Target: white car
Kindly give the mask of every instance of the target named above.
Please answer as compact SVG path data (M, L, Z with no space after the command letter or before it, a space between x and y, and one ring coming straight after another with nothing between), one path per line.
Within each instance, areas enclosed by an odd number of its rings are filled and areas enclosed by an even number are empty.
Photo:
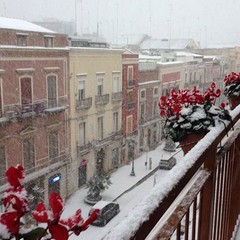
M114 202L103 201L99 201L90 209L89 214L90 216L92 212L92 211L96 209L99 209L99 213L98 218L91 224L93 225L100 226L104 226L116 215L120 212L120 208L118 203Z

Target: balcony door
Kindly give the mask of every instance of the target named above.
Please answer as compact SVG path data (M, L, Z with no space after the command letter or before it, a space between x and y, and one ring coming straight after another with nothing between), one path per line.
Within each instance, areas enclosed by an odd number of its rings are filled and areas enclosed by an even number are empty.
M48 76L47 79L48 96L48 107L51 108L57 107L57 92L56 88L57 90L56 76Z
M27 77L25 77L20 79L21 96L21 100L22 110L23 112L27 112L31 111L32 101L32 82L31 78Z

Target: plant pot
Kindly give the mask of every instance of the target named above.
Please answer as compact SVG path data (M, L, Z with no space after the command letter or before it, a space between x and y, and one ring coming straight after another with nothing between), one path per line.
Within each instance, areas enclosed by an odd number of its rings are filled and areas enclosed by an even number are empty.
M205 136L207 132L203 131L204 132L194 133L188 134L188 135L183 138L185 139L180 140L180 145L183 151L184 155L186 155L198 142L200 140Z
M240 97L236 96L229 96L228 98L231 105L231 110L234 110L236 106L237 107L240 103Z

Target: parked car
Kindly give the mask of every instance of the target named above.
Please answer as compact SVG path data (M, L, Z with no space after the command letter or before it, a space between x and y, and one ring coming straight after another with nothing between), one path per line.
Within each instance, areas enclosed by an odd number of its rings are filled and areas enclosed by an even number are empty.
M104 226L116 215L120 212L120 208L118 203L114 202L103 201L99 201L90 209L89 214L90 215L94 209L99 209L99 213L98 218L91 224L93 225L100 226Z
M168 170L172 169L176 164L176 158L172 157L168 159L161 159L159 164L159 168L161 169Z

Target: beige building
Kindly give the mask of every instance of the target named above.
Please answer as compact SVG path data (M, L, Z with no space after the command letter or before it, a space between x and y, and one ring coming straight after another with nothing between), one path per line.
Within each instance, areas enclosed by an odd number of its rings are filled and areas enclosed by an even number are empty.
M108 172L118 167L121 163L122 133L122 62L122 50L116 50L105 48L70 48L70 72L71 76L70 83L70 97L71 107L70 111L71 133L71 150L73 159L71 173L72 183L70 187L72 192L82 186L92 176L97 168L102 168Z

